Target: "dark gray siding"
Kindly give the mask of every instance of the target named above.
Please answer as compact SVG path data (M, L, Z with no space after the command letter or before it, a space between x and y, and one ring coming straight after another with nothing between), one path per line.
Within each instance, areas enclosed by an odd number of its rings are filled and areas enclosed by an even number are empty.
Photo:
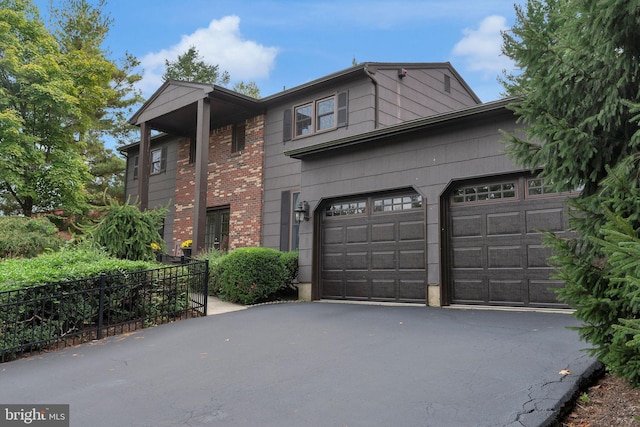
M151 99L144 109L137 119L137 124L175 111L180 108L198 101L204 97L203 88L208 86L196 83L192 84L184 82L174 82L167 86L165 90L155 94L155 99Z
M504 155L503 137L499 130L513 131L516 125L512 114L504 109L499 115L459 124L446 129L434 130L417 137L364 146L360 144L356 150L332 152L328 155L305 159L302 164L301 198L308 201L313 212L321 201L335 197L412 187L427 199L427 252L428 284L440 285L440 247L439 198L448 183L456 179L510 172L521 170ZM311 281L313 220L300 225L300 282Z
M266 115L265 136L264 200L263 213L263 232L262 241L264 246L276 248L280 248L281 203L282 191L298 191L301 184L300 161L286 156L282 153L294 147L319 143L365 132L374 129L374 108L373 85L363 72L363 78L345 86L340 87L335 90L312 93L296 101L276 106L270 109ZM283 142L283 119L285 110L301 104L335 94L343 90L348 90L349 98L349 123L348 127L336 129L315 135Z
M398 75L398 69L381 69L375 75L379 87L380 107L380 127L390 126L407 121L426 117L478 104L447 68L427 69L412 69L407 69L407 75L401 79ZM445 91L445 74L450 77L450 92Z
M282 155L284 151L310 146L375 130L376 112L376 87L371 79L363 72L362 77L334 89L314 92L310 92L294 101L271 108L267 114L265 132L265 185L263 227L263 242L265 246L277 248L280 242L281 196L284 190L297 190L301 187L300 162ZM426 117L476 104L473 97L447 68L427 69L410 69L408 75L402 79L398 77L398 68L391 69L378 69L373 76L377 83L379 100L379 127L388 126L411 120ZM348 91L349 106L347 127L294 139L283 143L283 124L284 110L337 93L342 91ZM451 89L450 94L444 91L444 74L450 75ZM304 177L305 182L315 182Z
M167 244L167 250L171 253L172 249L171 244L173 236L173 225L175 209L174 202L176 188L176 173L178 142L180 138L176 137L167 136L151 140L151 149L166 148L166 167L165 171L160 173L151 175L149 179L149 208L167 207L168 211L165 218L164 237ZM129 196L132 203L136 202L138 193L138 180L134 178L134 159L138 154L138 148L134 147L127 152L126 191L125 198Z

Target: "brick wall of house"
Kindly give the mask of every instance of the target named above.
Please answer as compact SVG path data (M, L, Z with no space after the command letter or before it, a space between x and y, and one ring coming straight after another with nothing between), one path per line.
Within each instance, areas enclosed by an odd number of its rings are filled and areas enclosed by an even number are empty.
M246 120L245 139L245 149L240 152L232 153L231 148L233 126L229 125L211 131L209 141L209 160L207 186L207 208L230 207L229 234L229 249L261 245L261 236L263 188L264 148L264 129L265 115L260 115ZM195 183L195 163L189 164L189 151L190 143L188 139L183 139L179 144L177 164L173 247L175 254L180 254L179 247L182 241L192 238Z

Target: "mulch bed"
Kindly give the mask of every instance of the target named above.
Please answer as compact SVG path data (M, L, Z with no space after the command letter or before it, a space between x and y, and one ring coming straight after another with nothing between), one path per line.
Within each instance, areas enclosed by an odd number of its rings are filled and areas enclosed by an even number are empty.
M565 427L640 427L640 390L632 388L625 380L605 374L586 390L578 396L574 407L570 413L564 417L558 426Z

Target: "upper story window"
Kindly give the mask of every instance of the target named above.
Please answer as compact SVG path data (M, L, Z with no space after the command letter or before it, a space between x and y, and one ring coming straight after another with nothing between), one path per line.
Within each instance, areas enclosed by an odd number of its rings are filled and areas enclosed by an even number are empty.
M162 158L162 149L151 150L151 166L150 173L152 174L156 174L161 172Z
M295 136L298 137L307 135L318 132L335 128L336 104L336 96L332 96L317 101L299 106L295 108Z
M313 113L313 104L308 104L295 108L295 133L296 137L311 134L313 131L312 121Z
M299 105L293 108L293 115L291 109L284 110L283 125L283 141L288 141L294 138L302 137L329 130L348 126L348 91L343 91L331 96L319 99Z
M231 148L232 153L238 152L244 150L245 146L246 130L245 122L240 124L233 125L232 138L232 150Z
M167 155L167 151L166 147L150 150L150 161L149 163L150 167L149 174L152 175L161 173L166 171ZM139 174L139 155L136 155L133 159L133 180L137 179Z
M335 128L335 97L331 97L326 99L321 100L316 102L316 130L319 131L327 129Z
M196 138L192 136L189 140L189 159L188 163L191 164L195 163L196 155Z

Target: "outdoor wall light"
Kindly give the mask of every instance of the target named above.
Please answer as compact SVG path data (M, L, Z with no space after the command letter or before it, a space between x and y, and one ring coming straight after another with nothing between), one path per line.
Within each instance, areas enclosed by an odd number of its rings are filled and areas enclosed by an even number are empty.
M294 211L295 213L295 217L297 222L308 221L309 219L309 204L305 201L299 201Z

